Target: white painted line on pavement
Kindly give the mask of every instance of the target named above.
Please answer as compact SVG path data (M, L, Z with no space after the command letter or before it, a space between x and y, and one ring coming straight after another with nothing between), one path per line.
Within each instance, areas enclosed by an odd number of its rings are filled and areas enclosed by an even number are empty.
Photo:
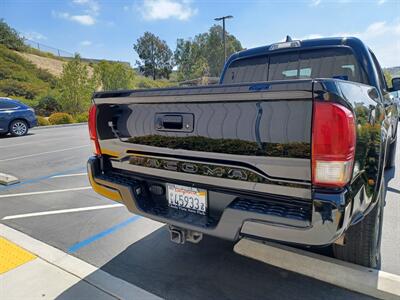
M87 175L86 171L85 173L80 173L70 174L56 175L49 178L57 178L70 177L79 176L83 176Z
M24 233L18 231L0 223L0 236L16 244L56 267L60 270L67 272L77 277L83 282L85 282L119 299L161 300L161 298L141 288L119 278L115 277L108 273L80 259L33 238ZM18 268L13 271L23 270L23 268ZM42 276L46 276L46 272L43 272Z
M399 299L400 295L400 276L393 274L357 265L290 247L268 242L263 243L244 238L237 243L234 247L234 252L286 270L297 273L344 288L382 299Z
M56 193L72 191L87 190L93 188L90 186L86 186L88 187L71 188L67 189L54 190L46 191L32 192L24 193L10 194L0 195L0 198L5 198L14 197L25 196L34 195L45 194Z
M124 207L124 205L122 204L111 204L107 205L101 205L86 207L67 209L48 211L39 212L15 215L7 216L2 219L3 220L7 220L24 218L31 217L49 215L51 215L69 213L87 211L103 209L111 208Z
M16 157L10 158L8 158L0 160L0 162L10 161L25 158L39 156L41 155L54 153L67 151L70 150L78 149L81 148L88 147L91 145L86 145L82 146L79 146L68 148L56 150L44 152L33 154Z
M1 144L0 149L14 147L31 144L42 144L45 142L49 141L53 142L57 140L66 140L66 138L54 138L50 139L46 139L40 140L41 139L34 140L30 140L26 142L20 143L15 143L6 145L2 145Z

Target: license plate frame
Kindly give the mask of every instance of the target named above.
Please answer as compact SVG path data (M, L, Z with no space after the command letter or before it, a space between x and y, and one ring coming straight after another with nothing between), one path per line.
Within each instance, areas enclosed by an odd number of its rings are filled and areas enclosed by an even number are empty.
M177 209L184 211L198 214L202 215L206 215L208 211L208 197L207 190L198 188L168 183L167 184L167 196L168 206L172 208Z

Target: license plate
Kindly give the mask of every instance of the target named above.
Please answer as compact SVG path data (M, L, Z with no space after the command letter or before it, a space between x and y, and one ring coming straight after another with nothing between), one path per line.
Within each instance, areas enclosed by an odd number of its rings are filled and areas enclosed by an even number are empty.
M178 185L171 184L167 184L168 196L168 200L169 206L173 208L191 212L200 214L205 215L207 210L207 194L206 190L190 187Z

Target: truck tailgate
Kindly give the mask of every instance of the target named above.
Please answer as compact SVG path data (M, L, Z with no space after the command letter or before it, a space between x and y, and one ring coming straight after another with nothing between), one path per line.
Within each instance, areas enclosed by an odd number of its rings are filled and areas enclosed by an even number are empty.
M102 153L110 155L113 167L144 174L176 179L269 194L284 195L307 199L311 199L311 156L312 90L313 84L312 80L297 80L268 83L260 83L187 88L178 88L94 94L94 101L97 107L97 129Z

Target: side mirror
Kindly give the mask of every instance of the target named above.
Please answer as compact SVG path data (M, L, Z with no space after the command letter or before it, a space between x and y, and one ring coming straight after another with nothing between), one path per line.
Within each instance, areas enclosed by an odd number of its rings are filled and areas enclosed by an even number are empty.
M395 77L397 78L393 78L392 81L392 91L399 91L400 89L400 77Z

